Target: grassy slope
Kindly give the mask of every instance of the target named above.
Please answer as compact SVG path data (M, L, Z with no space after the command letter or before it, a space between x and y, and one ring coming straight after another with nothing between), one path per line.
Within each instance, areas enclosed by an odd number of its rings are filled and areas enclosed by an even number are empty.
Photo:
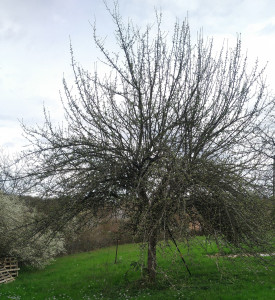
M131 262L139 260L139 247L134 245L119 246L118 264L114 265L115 246L91 252L58 258L54 263L43 270L35 270L25 269L20 271L20 275L15 282L0 286L0 299L24 299L28 300L33 299L123 299L228 299L275 299L275 287L274 268L268 270L260 265L251 258L244 260L240 258L219 260L220 273L217 269L217 262L215 258L208 258L203 250L196 246L191 247L189 256L183 245L181 247L193 276L189 277L179 257L173 249L159 250L158 266L167 276L160 276L155 286L147 286L140 278L140 271L136 271L130 267Z

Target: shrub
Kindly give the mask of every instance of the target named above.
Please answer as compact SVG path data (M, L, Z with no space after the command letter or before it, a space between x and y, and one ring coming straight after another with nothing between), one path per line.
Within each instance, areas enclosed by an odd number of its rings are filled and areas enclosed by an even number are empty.
M37 212L37 210L27 206L26 203L17 196L13 195L7 195L0 191L0 241L1 239L0 248L0 257L11 256L17 257L17 258L21 263L38 267L43 267L53 259L57 254L64 252L64 240L61 234L54 236L50 229L43 233L36 232L36 227L37 221L43 217L42 214Z

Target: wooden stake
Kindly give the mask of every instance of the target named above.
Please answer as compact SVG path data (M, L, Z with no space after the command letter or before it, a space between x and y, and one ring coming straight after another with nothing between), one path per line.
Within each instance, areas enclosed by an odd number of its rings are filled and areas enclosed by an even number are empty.
M116 252L114 265L115 264L117 263L117 256L118 248L118 244L119 240L117 238L116 247Z
M190 276L191 276L191 273L186 263L180 250L178 247L176 242L168 226L167 225L167 229L170 236L177 249L177 251L178 251L183 262Z

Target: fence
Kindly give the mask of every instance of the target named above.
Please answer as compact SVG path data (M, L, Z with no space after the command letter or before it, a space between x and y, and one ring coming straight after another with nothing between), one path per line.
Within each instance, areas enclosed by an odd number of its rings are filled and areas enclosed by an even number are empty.
M15 279L18 275L18 271L20 270L18 267L18 262L16 258L12 257L8 257L4 258L0 258L0 284L5 283L11 282L15 280Z

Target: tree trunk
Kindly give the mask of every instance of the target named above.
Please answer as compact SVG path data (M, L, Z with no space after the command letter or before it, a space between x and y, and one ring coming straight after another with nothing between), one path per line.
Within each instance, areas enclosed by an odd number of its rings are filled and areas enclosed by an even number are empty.
M275 194L275 156L273 156L273 202L274 204Z
M154 282L156 277L156 253L157 237L157 233L154 229L149 237L148 244L148 268L149 280L150 282Z

